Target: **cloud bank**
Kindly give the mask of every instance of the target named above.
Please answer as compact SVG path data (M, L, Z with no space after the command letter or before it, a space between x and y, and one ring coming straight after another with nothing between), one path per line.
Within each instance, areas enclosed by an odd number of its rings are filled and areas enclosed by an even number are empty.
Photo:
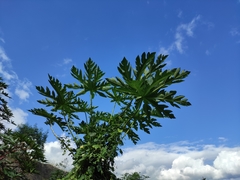
M68 151L67 153L63 155L63 152L61 148L61 144L57 141L53 141L55 142L49 142L45 143L44 148L45 152L45 156L49 163L55 166L60 163L66 162L63 164L66 164L66 170L68 170L68 171L73 167L72 165L73 161L71 157L69 156L68 155Z
M13 118L12 119L16 125L25 124L27 120L28 114L21 109L19 108L10 108L13 114ZM15 130L18 127L12 124L7 122L8 121L3 121L4 126L9 129Z
M141 174L150 176L150 180L185 180L200 179L204 177L208 179L219 180L240 180L240 147L230 147L210 145L204 144L190 143L186 141L169 144L156 144L151 142L135 146L131 148L125 148L123 155L116 158L115 161L115 173L119 176L125 173L141 172ZM61 155L62 151L58 142L50 142L45 144L45 154L49 162L54 165L63 161L67 158L68 165L68 170L72 168L71 164L72 162L71 157Z

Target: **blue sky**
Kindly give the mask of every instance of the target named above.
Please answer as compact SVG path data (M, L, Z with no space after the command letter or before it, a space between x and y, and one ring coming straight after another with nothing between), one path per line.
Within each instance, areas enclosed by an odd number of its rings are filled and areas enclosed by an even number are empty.
M192 72L185 82L171 87L186 96L193 105L179 109L172 109L177 119L158 119L163 128L153 128L150 135L140 133L141 138L140 145L134 147L131 143L126 142L126 155L117 159L119 172L128 172L139 170L146 174L154 174L153 178L179 179L198 178L196 171L190 175L185 168L190 167L195 170L203 167L203 171L209 179L240 178L240 173L234 170L240 168L240 81L240 1L215 0L205 1L198 0L172 1L161 0L122 1L14 1L0 0L0 74L9 85L9 92L12 98L9 105L15 115L14 120L18 123L38 124L40 128L49 129L44 123L44 119L32 115L26 110L40 106L36 101L41 98L35 89L36 85L44 86L48 85L48 73L58 78L63 82L72 82L69 69L74 65L82 69L84 63L90 56L106 73L106 77L118 76L117 66L124 56L134 64L136 56L146 52L152 52L168 54L167 68L181 67ZM143 157L154 150L159 155L166 153L166 163L161 162L162 157L152 168L148 169L146 161L139 162L131 158L131 152L141 152L138 157ZM52 152L51 146L59 146L49 131L48 146L48 158ZM181 166L173 163L187 160L181 157L192 158L192 164ZM227 172L226 167L222 168L225 161L230 162L233 157L239 161L228 166L232 168ZM111 109L111 105L105 103L105 107ZM218 175L214 174L215 170L220 170ZM131 164L127 169L126 162ZM214 169L207 171L208 166ZM201 156L193 155L200 152ZM125 162L123 167L120 162Z

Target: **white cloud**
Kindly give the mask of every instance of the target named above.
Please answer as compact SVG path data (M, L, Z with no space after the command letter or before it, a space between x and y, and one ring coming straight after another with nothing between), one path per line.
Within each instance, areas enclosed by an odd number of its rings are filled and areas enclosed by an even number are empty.
M180 53L183 53L184 52L183 48L184 34L183 32L186 32L186 35L190 37L194 36L193 35L193 29L194 29L196 25L196 21L200 19L200 18L199 14L197 17L193 18L193 19L190 23L186 24L180 24L177 28L175 36L175 42L174 42L177 49Z
M178 18L181 18L182 17L182 13L181 9L178 13Z
M238 36L240 36L240 30L239 32L238 28L232 28L230 32L230 33L233 37ZM239 44L240 42L240 40L237 40L236 43Z
M215 27L214 23L207 21L203 21L202 24L207 26L207 27L209 30Z
M240 147L228 147L211 145L207 145L195 143L190 143L186 141L167 144L159 144L151 143L142 144L129 148L123 149L124 153L115 159L115 173L119 176L125 173L141 172L141 174L150 176L150 180L185 180L200 179L204 177L208 179L219 180L240 180ZM53 165L62 161L67 158L68 165L68 169L72 169L72 158L66 155L62 156L61 144L56 141L54 142L49 142L45 144L45 154L47 158Z
M182 43L184 39L183 35L181 33L177 32L175 35L175 37L176 41L174 42L175 46L180 53L183 53L183 50Z
M200 15L196 16L198 17L193 18L191 22L187 24L180 24L177 28L177 32L180 32L181 30L185 30L187 35L191 37L193 36L193 29L194 29L196 25L196 20L197 22L200 18Z
M71 68L71 66L70 68L72 61L73 63L73 60L69 58L66 58L62 60L61 63L57 63L57 66L63 67L63 70L59 72L61 72L61 74L58 74L55 76L60 77L65 77L68 73Z
M210 55L211 54L209 50L206 50L205 53L206 55Z
M13 120L17 125L26 123L27 118L28 114L21 109L19 108L16 108L12 109L13 116Z
M136 171L149 176L153 180L183 180L200 179L205 176L208 179L217 179L221 180L226 179L240 179L240 147L232 148L221 146L218 147L213 145L200 145L188 143L177 143L164 145L160 145L152 143L148 143L144 145L136 146L133 148L125 149L124 154L116 159L116 171L118 175L128 172L131 173Z
M18 125L26 123L28 114L21 109L19 108L10 108L13 114L13 118L12 119L16 125ZM7 128L14 130L18 127L5 121L3 122L6 128L9 129Z
M68 64L72 62L72 59L68 58L67 58L63 60L63 64Z
M68 151L67 153L63 155L63 150L61 148L61 144L57 141L53 141L55 142L49 142L45 143L44 148L45 152L45 156L49 163L55 166L55 165L60 163L66 160L67 158L66 164L67 162L66 167L67 165L66 169L69 170L73 167L72 164L73 160L72 160L71 156L68 155Z
M5 52L3 47L0 46L0 75L3 79L4 82L9 85L9 87L6 91L9 95L10 97L15 98L13 97L12 97L14 94L11 90L15 89L15 94L16 95L18 96L20 100L24 100L25 102L29 97L30 93L31 82L26 79L22 80L18 79L17 73L12 70L11 60L10 59ZM26 123L28 114L23 111L22 109L18 108L10 108L13 114L13 118L12 119L16 125L22 124ZM17 128L15 125L11 124L6 121L7 122L4 122L5 127L14 130ZM1 37L0 41L5 42Z
M170 53L171 49L170 48L166 49L165 47L161 47L160 50L160 54L168 55Z
M172 63L172 61L171 60L167 60L166 62L165 60L166 66L171 67Z
M220 152L217 157L214 161L214 167L221 170L223 175L231 177L232 175L232 177L236 176L240 177L240 171L239 173L240 167L240 150L238 151L227 151L225 150Z
M228 139L224 137L220 137L218 138L220 142L224 142L228 141Z
M22 89L17 88L15 91L15 94L22 100L27 100L25 99L29 98L29 93L26 91L25 91Z
M5 40L2 38L0 38L0 41L3 43L5 43Z
M194 34L193 31L197 24L197 22L200 18L200 15L197 16L191 20L191 22L185 24L181 24L176 28L175 37L174 37L175 39L173 43L167 48L163 47L160 48L160 53L163 52L167 53L168 54L175 49L180 53L184 53L184 49L187 47L183 45L186 36L191 37L193 37Z
M0 60L7 61L9 61L10 60L8 56L6 54L4 49L0 46ZM2 39L1 40L2 42Z
M26 79L22 81L20 81L19 79L18 84L15 90L15 94L20 98L20 100L26 101L30 96L31 92L30 89L32 85L32 83Z
M17 73L12 70L11 60L10 59L5 52L3 47L0 46L0 75L7 84L11 85L10 88L15 90L14 92L21 101L27 101L27 100L30 96L31 93L30 88L32 85L32 84L29 80L25 79L23 80L19 79ZM14 94L11 92L9 92L9 94Z
M14 79L18 78L17 77L16 73L14 72L10 72L6 70L5 71L5 67L1 61L0 64L0 73L4 79L6 79L8 81Z
M203 177L207 177L211 176L211 179L215 179L220 178L222 177L220 173L220 171L216 171L212 166L204 164L203 158L198 159L194 159L191 157L184 155L180 155L180 157L176 158L172 163L172 167L168 169L163 169L158 177L158 179L184 179L182 180L189 179L200 179Z
M230 32L231 35L234 36L240 36L240 33L238 29L236 28L232 28Z
M72 62L72 59L68 58L63 59L60 63L56 64L59 66L63 66L68 64Z

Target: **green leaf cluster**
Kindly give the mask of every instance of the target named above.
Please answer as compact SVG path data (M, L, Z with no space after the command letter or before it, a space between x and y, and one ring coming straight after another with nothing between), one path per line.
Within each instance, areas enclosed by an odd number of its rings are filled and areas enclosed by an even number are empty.
M64 150L69 152L74 161L74 167L65 179L81 179L85 180L92 179L116 179L114 173L114 158L123 153L121 147L124 143L125 137L128 137L135 145L140 139L137 131L141 130L149 134L152 127L162 127L156 118L176 118L169 106L180 108L180 106L189 106L190 104L184 95L177 95L177 91L172 90L168 91L170 85L181 82L188 76L190 72L176 68L168 70L164 69L167 56L161 54L155 59L155 53L145 53L136 57L135 68L131 66L130 62L124 57L117 68L121 77L105 78L105 74L95 62L90 59L84 64L84 72L73 65L71 70L71 74L75 81L74 83L63 84L56 78L49 75L49 82L52 87L47 87L37 86L36 88L40 94L44 96L44 99L37 101L46 108L35 108L30 110L33 114L44 117L46 119L45 123L50 126L53 133L60 142ZM112 109L106 112L99 109L94 100L98 96L103 99L109 99L112 104ZM62 137L55 133L54 128L55 125L59 126L68 136ZM88 101L82 100L88 97ZM74 142L74 146L70 143Z

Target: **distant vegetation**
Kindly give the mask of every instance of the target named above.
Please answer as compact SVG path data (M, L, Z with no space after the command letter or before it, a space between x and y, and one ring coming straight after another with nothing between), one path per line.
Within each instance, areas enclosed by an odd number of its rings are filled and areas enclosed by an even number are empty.
M36 128L25 125L19 127L18 131L14 132L12 130L5 127L6 123L14 124L12 120L13 115L7 104L9 96L8 97L7 91L8 85L4 83L1 77L0 78L0 137L0 144L1 142L0 151L0 180L17 179L27 179L26 174L29 173L36 173L36 162L40 161L41 162L46 162L43 151L43 144L38 144L39 137L43 143L46 141L46 134L40 134L43 133ZM35 136L29 136L30 131L35 131L36 129ZM35 139L33 138L37 138L37 142Z
M122 180L145 180L149 178L149 176L141 175L140 173L136 172L133 173L129 174L131 173L126 173L119 179Z
M22 124L18 126L16 131L12 132L13 136L18 137L22 135L23 134L27 136L33 140L38 144L41 151L39 151L39 152L43 158L44 154L44 144L46 141L48 136L48 132L43 132L43 129L39 129L36 124L33 126L32 126L28 124Z

